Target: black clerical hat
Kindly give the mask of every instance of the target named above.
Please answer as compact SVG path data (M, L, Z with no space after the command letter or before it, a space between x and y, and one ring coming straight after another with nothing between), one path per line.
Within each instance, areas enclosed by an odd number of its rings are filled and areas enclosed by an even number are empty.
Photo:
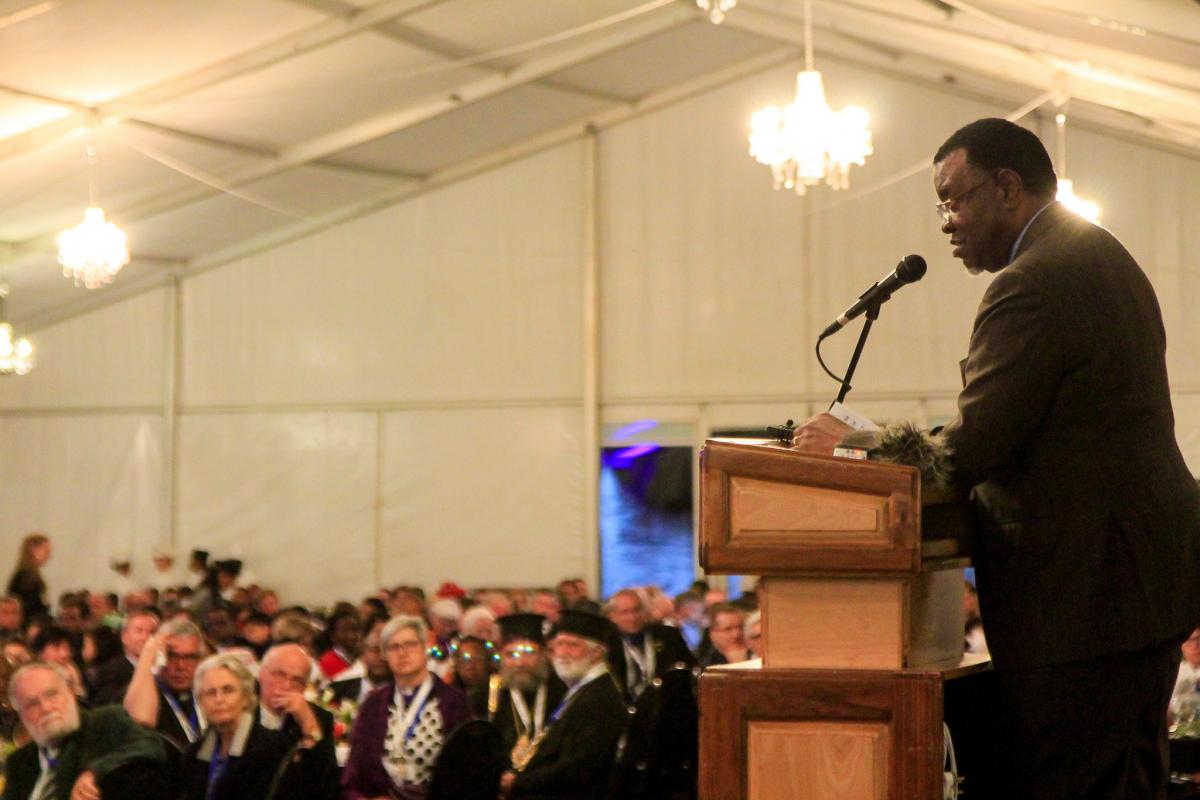
M589 639L601 644L608 645L615 630L613 624L605 617L587 612L575 610L564 610L561 614L560 619L554 630L554 634L567 633Z
M502 645L514 640L528 640L541 644L545 644L545 632L548 621L543 615L532 613L517 613L500 617L496 621L500 628Z

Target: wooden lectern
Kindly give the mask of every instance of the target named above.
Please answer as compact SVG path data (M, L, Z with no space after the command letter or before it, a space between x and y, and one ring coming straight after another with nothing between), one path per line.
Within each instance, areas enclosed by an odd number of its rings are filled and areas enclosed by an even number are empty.
M964 504L923 504L920 477L916 468L802 453L774 444L710 440L702 453L700 563L709 573L763 575L763 664L711 668L700 679L700 800L933 800L943 798L943 682L987 668L987 659L963 659L963 574L968 517Z

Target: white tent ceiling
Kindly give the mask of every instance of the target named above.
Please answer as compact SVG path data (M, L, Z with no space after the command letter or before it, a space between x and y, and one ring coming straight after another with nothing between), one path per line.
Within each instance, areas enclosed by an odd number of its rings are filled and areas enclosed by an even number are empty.
M0 281L12 285L8 316L27 330L189 272L200 270L580 134L798 56L802 41L803 0L742 0L721 26L711 25L691 0L0 0ZM842 58L1014 104L1048 90L1071 98L1071 117L1200 153L1200 4L1186 0L814 0L816 59ZM129 234L133 259L111 286L94 292L72 286L55 263L55 233L80 221L89 190L84 148L91 127L100 145L98 184L101 205Z

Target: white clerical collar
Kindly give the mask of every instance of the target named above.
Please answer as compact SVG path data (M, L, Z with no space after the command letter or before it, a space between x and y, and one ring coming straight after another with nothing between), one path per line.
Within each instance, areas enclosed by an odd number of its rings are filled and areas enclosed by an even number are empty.
M1026 224L1010 250L1008 261L1009 264L1015 259L1020 245L1026 233L1035 220L1048 208L1056 201L1051 201L1039 209L1030 219Z
M263 727L272 730L278 730L282 728L284 720L282 715L277 715L260 702L260 722Z

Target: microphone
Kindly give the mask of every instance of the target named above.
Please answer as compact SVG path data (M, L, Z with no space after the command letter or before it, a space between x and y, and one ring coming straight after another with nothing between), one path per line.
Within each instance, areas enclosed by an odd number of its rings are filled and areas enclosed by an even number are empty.
M860 296L858 300L820 333L819 339L823 339L833 334L874 305L879 305L889 300L892 294L904 285L918 281L925 275L927 268L925 260L916 254L905 256L890 275L875 284Z

